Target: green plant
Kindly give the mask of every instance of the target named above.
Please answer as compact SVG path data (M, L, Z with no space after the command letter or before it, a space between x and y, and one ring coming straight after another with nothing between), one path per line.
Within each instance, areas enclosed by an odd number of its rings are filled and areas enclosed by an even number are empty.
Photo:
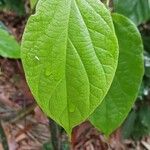
M68 134L71 134L72 128L89 118L93 125L108 135L121 124L129 112L138 93L138 91L143 75L143 47L140 35L135 25L127 18L118 14L111 15L108 9L98 0L39 0L36 9L36 13L29 18L24 34L21 47L22 51L21 56L26 76L27 81L36 100L39 105L45 113L59 124L64 127ZM111 124L107 122L110 120Z
M0 24L0 56L9 58L13 58L17 59L15 58L20 58L20 46L13 36L10 34L2 24Z
M144 52L145 68L145 72L137 100L128 116L128 117L123 125L123 128L122 133L124 138L133 138L137 140L138 140L144 136L150 134L149 114L150 100L149 102L150 76L150 48L149 44L150 40L150 27L149 29L150 22L149 24L150 18L150 1L148 0L143 0L145 1L139 0L134 0L136 1L129 0L125 1L121 0L113 0L114 2L114 8L115 12L121 13L129 18L137 25L139 30L141 33L144 45Z
M117 14L113 14L112 16L115 28L116 34L118 38L119 48L120 51L119 56L118 65L114 79L109 91L108 92L105 98L102 103L97 109L91 117L91 119L90 119L93 124L107 135L108 135L122 123L122 120L127 117L127 115L133 105L135 100L137 96L137 92L139 87L139 84L142 78L141 74L143 71L142 55L141 51L143 48L141 39L137 29L132 22L128 19L122 16ZM104 117L99 117L102 116Z

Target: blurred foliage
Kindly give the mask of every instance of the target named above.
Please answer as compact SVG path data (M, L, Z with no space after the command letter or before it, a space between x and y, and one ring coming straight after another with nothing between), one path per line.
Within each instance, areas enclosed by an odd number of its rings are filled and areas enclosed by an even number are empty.
M132 110L129 115L124 124L123 129L123 137L126 138L132 138L136 140L138 140L144 136L150 134L150 95L150 30L146 28L145 30L145 25L139 27L140 30L142 27L141 34L143 39L144 47L144 53L145 69L145 73L143 79L143 83L142 81L141 87L139 91L139 95L133 109Z
M53 150L53 147L51 142L50 142L43 144L43 150Z
M144 136L150 134L150 84L150 22L149 24L150 18L150 0L113 0L114 10L114 11L122 14L126 16L132 20L138 27L141 33L142 39L143 39L144 49L144 50L145 72L139 93L139 95L135 104L124 124L123 127L122 133L124 138L133 138L134 140L138 140Z
M143 23L149 19L150 19L150 0L113 0L114 2L114 8L115 12L117 12L126 16L132 20L136 25L138 25L142 23Z
M123 137L126 138L133 138L134 140L138 140L144 136L150 134L150 116L149 118L150 111L150 107L147 105L143 103L143 105L141 102L141 106L136 110L132 110L127 119L123 127Z
M144 136L150 134L150 97L150 46L149 48L146 46L149 46L147 42L147 39L143 38L143 40L145 47L144 55L145 65L145 74L143 78L143 83L142 81L141 87L139 91L139 95L137 100L134 106L134 107L130 113L123 126L123 137L126 138L132 138L136 140L138 140Z
M8 58L12 58L17 59L15 58L20 58L20 46L18 42L16 40L9 32L5 26L1 21L0 24L0 56Z
M0 0L0 10L9 10L15 12L19 15L24 15L25 11L24 2L23 0Z

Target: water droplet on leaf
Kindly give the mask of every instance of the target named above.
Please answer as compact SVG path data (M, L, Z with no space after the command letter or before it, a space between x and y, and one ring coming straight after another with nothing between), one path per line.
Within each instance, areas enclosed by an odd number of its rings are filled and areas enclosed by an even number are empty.
M35 56L35 59L39 61L40 60L38 56Z

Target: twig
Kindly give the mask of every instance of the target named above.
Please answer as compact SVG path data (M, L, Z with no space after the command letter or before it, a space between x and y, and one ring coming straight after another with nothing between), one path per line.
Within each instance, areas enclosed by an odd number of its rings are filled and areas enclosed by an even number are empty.
M59 127L53 120L49 118L49 126L51 134L51 140L53 147L54 150L61 150L61 145L60 136L60 132Z
M6 136L2 126L1 120L0 122L0 140L4 149L5 150L9 150L9 148Z
M100 0L106 5L104 6L109 7L110 0Z
M17 116L9 121L10 123L14 123L23 118L27 115L29 114L35 109L36 105L37 104L33 104L27 108L24 109L18 112Z

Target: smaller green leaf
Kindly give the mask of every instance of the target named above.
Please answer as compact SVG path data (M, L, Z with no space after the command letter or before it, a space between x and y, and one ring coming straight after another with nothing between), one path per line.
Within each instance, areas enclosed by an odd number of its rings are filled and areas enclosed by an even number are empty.
M20 46L12 35L11 35L5 30L1 28L0 29L0 54L2 57L13 58L20 58Z
M143 47L141 38L139 33L136 27L130 20L123 16L118 14L113 14L113 20L116 32L117 38L118 36L119 50L120 50L119 57L118 67L112 84L110 89L101 105L99 106L93 114L90 119L93 125L99 129L107 135L108 135L118 127L119 127L122 122L123 122L130 110L138 94L138 91L142 80L143 74L143 67L144 69L143 60Z
M144 107L140 110L139 117L141 121L141 122L143 125L144 126L148 129L148 130L150 134L150 119L149 115L150 113L150 109L149 105L144 105L146 106L142 106Z

